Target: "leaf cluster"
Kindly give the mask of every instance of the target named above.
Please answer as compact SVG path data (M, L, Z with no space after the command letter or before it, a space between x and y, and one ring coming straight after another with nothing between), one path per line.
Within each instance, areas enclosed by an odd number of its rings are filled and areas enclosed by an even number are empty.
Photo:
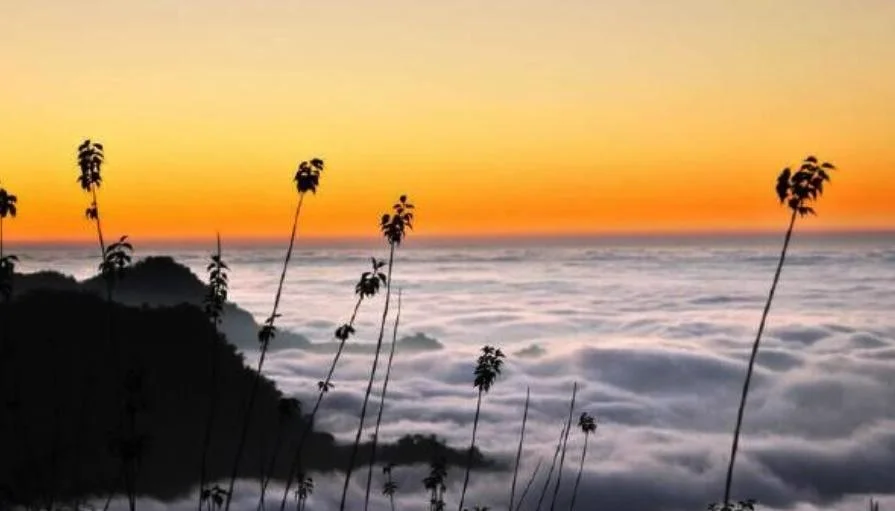
M818 159L813 156L807 156L799 168L795 171L787 167L778 176L776 187L776 192L781 204L786 204L793 212L803 216L810 214L817 214L810 204L817 201L818 197L822 195L824 190L824 184L830 181L830 172L835 169L834 165L828 162L819 163Z

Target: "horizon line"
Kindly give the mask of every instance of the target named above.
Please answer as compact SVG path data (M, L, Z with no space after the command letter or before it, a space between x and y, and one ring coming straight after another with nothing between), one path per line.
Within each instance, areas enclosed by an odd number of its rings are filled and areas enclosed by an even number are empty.
M566 233L548 233L544 232L522 233L505 232L500 233L432 234L416 234L411 239L421 241L425 245L457 244L468 243L543 241L567 242L597 240L623 240L716 238L743 239L777 236L781 234L779 230L763 229L695 230L653 231L642 230ZM804 228L798 235L812 238L825 237L863 237L872 236L895 237L895 228L834 228L818 229ZM310 235L296 238L307 244L334 246L359 244L363 245L380 240L381 236L361 235ZM7 245L34 246L82 246L95 244L97 240L90 238L23 238L5 241ZM129 237L151 246L192 245L214 243L216 237L208 236L186 237L149 237ZM227 244L241 246L255 246L282 243L282 237L263 237L239 236L231 238Z

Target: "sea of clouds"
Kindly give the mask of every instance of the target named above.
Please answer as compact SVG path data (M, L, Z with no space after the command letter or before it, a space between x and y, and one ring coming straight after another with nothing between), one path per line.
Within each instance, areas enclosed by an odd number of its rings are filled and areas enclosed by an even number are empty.
M778 257L779 239L749 238L734 241L708 238L682 241L590 242L577 246L540 246L536 243L506 248L400 248L392 282L402 290L401 338L421 333L398 349L384 415L383 438L394 439L405 433L435 433L456 447L468 446L476 404L471 371L482 344L498 345L509 355L502 376L484 400L477 444L489 455L508 464L515 452L526 389L531 388L532 397L520 487L540 460L549 465L568 407L574 381L579 387L574 416L585 410L596 417L600 428L591 438L577 508L618 511L698 510L721 498L734 421L748 356ZM797 233L779 286L753 379L734 484L734 497L758 499L762 509L865 509L871 495L882 501L882 510L895 506L895 238L882 236L857 239L800 238ZM282 306L281 327L300 333L315 343L331 343L332 330L347 319L355 302L352 287L372 256L387 257L385 248L300 250L290 268ZM354 343L366 347L348 352L335 373L335 388L325 400L318 425L344 441L353 439L382 309L382 295L361 306ZM283 249L240 248L224 254L232 269L231 299L262 320L269 314ZM276 346L264 370L286 392L310 403L331 359L331 350ZM474 475L466 504L507 509L511 474L501 471ZM50 250L22 260L26 270L51 267L84 277L94 269L90 253L69 251L65 259ZM427 466L396 468L399 510L428 509L422 483ZM315 474L316 490L307 507L311 510L327 511L337 508L342 479L336 474ZM583 435L573 429L558 503L565 509L580 459ZM207 255L200 249L165 249L202 276ZM247 481L239 487L239 509L255 509L257 484ZM456 506L463 473L459 468L449 469L448 509ZM388 509L380 494L381 472L375 471L375 509ZM538 477L526 502L532 510L544 483ZM363 468L353 489L354 502L362 501ZM143 509L171 509L173 504L146 501ZM173 507L195 507L191 499ZM258 353L247 352L251 364Z

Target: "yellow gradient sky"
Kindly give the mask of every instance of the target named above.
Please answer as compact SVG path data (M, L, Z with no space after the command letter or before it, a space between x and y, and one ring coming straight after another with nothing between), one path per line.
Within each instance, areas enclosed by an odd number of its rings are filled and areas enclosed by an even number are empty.
M101 203L110 235L127 232L137 239L208 237L219 229L228 237L285 236L296 197L290 182L297 161L318 155L328 162L319 195L309 202L302 232L317 236L375 235L377 215L400 193L407 192L419 207L419 233L433 235L780 229L787 219L773 197L773 181L779 169L812 152L842 167L808 229L895 229L895 0L561 0L256 0L31 0L2 2L0 14L0 182L20 198L20 217L5 227L8 238L19 240L86 239L94 233L82 214L87 201L76 185L75 148L84 136L104 142L108 158Z

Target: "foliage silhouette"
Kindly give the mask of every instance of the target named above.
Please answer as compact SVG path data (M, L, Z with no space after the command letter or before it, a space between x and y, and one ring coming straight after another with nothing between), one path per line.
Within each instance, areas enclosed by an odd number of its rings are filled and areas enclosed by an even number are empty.
M223 259L220 233L217 237L216 252L211 257L206 269L208 273L208 283L206 295L204 301L204 310L213 325L216 334L212 346L210 357L210 373L208 387L208 412L203 436L199 486L200 492L199 511L202 511L203 498L209 491L220 490L216 495L215 503L220 498L219 508L223 501L226 491L216 486L210 490L206 488L208 453L210 448L217 407L217 386L220 346L223 341L219 328L229 292L229 268Z
M354 441L354 448L347 467L340 505L340 511L345 511L349 483L356 463L356 458L366 417L367 408L375 377L381 351L390 301L395 251L405 238L407 234L407 229L413 229L414 205L409 202L406 195L401 195L396 203L392 206L393 212L382 216L380 223L380 229L389 246L389 257L387 266L386 287L386 294L374 358L360 414L360 418Z
M597 424L595 418L584 411L579 418L578 425L579 429L584 433L585 437L580 464L573 489L570 507L570 511L574 511L576 501L587 453L588 441L590 434L595 433L597 428Z
M10 193L4 188L0 187L0 260L4 259L4 224L7 217L11 218L15 218L17 214L17 196Z
M207 511L213 511L221 508L223 504L227 494L226 490L217 485L213 487L206 489L203 488L200 492L200 511L201 511L201 504L205 503Z
M82 189L90 195L91 201L85 212L85 217L95 223L100 250L101 259L105 262L106 252L106 246L103 233L97 191L102 183L102 167L105 161L104 148L102 144L86 139L77 147L77 162L80 172L77 181Z
M733 474L744 415L751 379L761 340L774 296L781 274L797 217L816 214L813 205L823 193L825 183L830 181L829 173L836 168L833 164L826 162L820 163L816 156L808 156L803 161L800 167L794 171L786 167L777 178L776 193L780 203L785 205L791 212L790 219L768 297L764 307L756 336L750 356L738 409L724 491L722 506L729 506L733 479Z
M556 483L553 494L551 504L551 511L554 511L561 485L564 466L564 462L567 450L568 443L568 439L572 426L572 421L578 386L576 381L573 385L573 389L568 418L565 428L559 465L558 466Z
M529 409L530 401L530 387L526 389L526 396L521 426L520 437L514 464L514 468L508 510L512 511L514 509L517 478L521 460Z
M380 290L380 284L386 284L388 280L387 276L380 271L386 263L371 257L371 270L362 273L360 278L355 286L356 302L348 322L336 328L334 336L339 342L339 346L324 380L318 382L318 396L309 418L308 431L303 431L301 439L295 452L281 503L280 511L284 511L293 476L300 468L302 453L304 445L304 440L315 420L321 404L325 396L333 387L331 381L348 339L355 333L354 324L360 308L364 300L374 297ZM263 501L266 489L266 484L262 488L259 504Z
M382 469L384 476L385 474L386 480L383 485L382 493L389 498L390 506L390 511L395 511L395 502L394 498L398 488L398 484L393 480L392 475L394 464L387 464Z
M256 376L248 396L243 427L237 448L228 488L228 492L224 507L225 511L229 511L236 479L239 471L245 439L251 424L255 396L269 345L276 335L275 321L280 315L278 311L289 263L291 259L297 234L298 224L304 198L308 192L315 194L319 183L320 175L324 167L324 162L320 159L315 158L308 161L301 161L293 179L299 196L294 216L290 238L276 292L271 314L259 330L258 339L261 347Z
M471 442L469 450L469 460L467 464L458 509L462 511L470 475L473 449L475 446L476 436L483 395L490 391L501 371L505 356L499 348L486 345L481 350L482 354L478 357L476 366L474 370L474 388L478 389L476 410L474 418Z
M447 467L444 457L434 457L430 463L430 470L429 474L423 481L424 488L430 492L430 511L444 511L445 507L444 497L447 487Z
M297 475L298 484L295 491L295 495L297 502L297 511L304 511L307 501L307 500L314 490L314 484L313 480L310 476L306 476L303 472Z

